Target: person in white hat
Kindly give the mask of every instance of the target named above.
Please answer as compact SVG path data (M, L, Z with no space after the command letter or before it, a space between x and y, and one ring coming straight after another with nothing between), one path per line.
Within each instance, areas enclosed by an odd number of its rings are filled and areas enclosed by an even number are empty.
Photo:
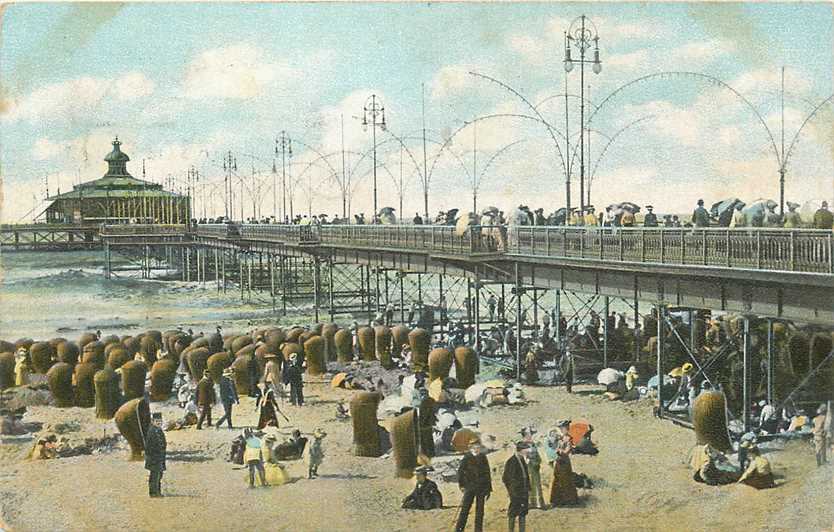
M308 444L304 451L304 462L308 469L308 479L316 478L318 475L317 471L319 466L323 463L323 459L325 455L323 448L323 440L327 434L324 430L317 428L313 434L313 441Z

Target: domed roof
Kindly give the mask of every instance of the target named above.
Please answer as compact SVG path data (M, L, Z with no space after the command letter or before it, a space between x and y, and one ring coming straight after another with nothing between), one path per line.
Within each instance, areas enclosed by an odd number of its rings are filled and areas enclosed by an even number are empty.
M117 136L112 143L114 149L106 156L104 160L109 163L112 162L119 162L124 163L130 160L129 156L122 152L121 153L120 147L121 143Z

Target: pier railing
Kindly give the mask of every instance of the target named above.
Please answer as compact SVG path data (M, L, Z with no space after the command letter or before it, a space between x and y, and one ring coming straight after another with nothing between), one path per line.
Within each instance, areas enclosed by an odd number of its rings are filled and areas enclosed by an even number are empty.
M104 237L159 236L189 233L196 236L229 240L257 241L370 249L413 251L467 255L482 253L506 253L519 256L596 260L610 262L717 267L759 270L834 274L834 233L826 230L755 228L642 228L518 226L514 227L472 226L460 235L454 226L426 225L295 225L273 224L201 224L189 228L183 225L119 225L102 227L101 232Z
M497 232L498 228L475 226L471 227L463 234L458 234L454 226L426 225L324 225L315 227L321 244L327 245L368 248L414 250L423 250L433 252L462 254L483 253L492 253L498 250L498 239L492 236L493 229Z
M522 226L510 228L508 252L516 255L593 259L609 261L720 267L799 272L834 273L834 234L827 230L696 228L607 228L535 227Z

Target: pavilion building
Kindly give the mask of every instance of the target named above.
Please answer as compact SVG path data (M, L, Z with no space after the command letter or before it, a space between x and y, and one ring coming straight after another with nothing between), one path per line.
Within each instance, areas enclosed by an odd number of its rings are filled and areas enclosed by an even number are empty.
M127 170L127 162L131 159L120 149L121 143L116 137L112 143L113 149L104 159L108 164L107 173L101 178L74 186L72 191L46 198L52 202L45 211L46 221L50 223L84 224L97 223L117 224L122 223L148 223L177 224L188 223L191 217L190 197L166 190L160 184L134 178Z

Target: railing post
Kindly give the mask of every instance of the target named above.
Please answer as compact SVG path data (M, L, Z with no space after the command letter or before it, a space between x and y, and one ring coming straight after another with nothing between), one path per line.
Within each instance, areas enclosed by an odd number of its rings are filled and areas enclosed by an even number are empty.
M599 258L600 260L604 260L604 233L600 230L599 232L598 230L599 242Z
M827 235L828 251L828 273L834 273L834 235L830 231Z
M563 251L562 255L563 257L567 257L567 227L563 228L563 240L562 242L563 246Z
M550 232L550 228L545 226L546 253L547 256L550 256L551 251Z
M681 230L680 235L681 252L680 263L685 265L686 261L686 235L685 231Z
M646 258L646 230L641 230L641 262L645 262Z
M702 239L703 253L703 264L706 265L708 264L708 259L707 246L708 242L707 235L707 231L703 229L702 235L703 235Z
M731 245L732 241L731 236L731 231L728 229L725 230L726 238L726 263L727 267L731 267L731 262L732 264L731 258L732 254L731 253Z
M792 230L790 233L790 271L795 271L795 245L796 241L795 236L795 231ZM759 267L761 267L761 259L759 259Z
M660 236L660 262L661 264L665 263L665 259L664 234L664 230L661 228L659 232Z
M584 258L584 229L579 229L581 230L578 230L580 245L580 258Z
M530 243L531 251L530 251L532 255L535 255L535 233L533 227L531 227L530 230Z
M618 238L619 242L618 241L619 249L619 261L623 262L624 258L624 243L623 238L625 231L621 229L617 234L618 234Z

